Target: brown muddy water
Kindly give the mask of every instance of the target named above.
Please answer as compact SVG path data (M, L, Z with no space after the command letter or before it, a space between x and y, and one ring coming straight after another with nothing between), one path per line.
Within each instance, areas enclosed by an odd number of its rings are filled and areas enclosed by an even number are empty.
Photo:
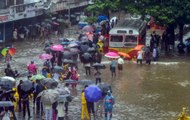
M182 107L190 107L190 101L190 65L189 58L182 58L178 56L171 59L166 58L157 62L155 62L150 65L138 65L135 63L126 61L122 72L117 72L117 76L115 80L111 78L111 74L109 70L109 62L105 57L103 62L108 66L105 70L101 70L102 74L102 80L103 82L111 84L116 101L114 108L113 116L113 120L177 120L178 116L182 109ZM26 65L33 59L38 66L40 71L43 61L38 59L39 54L43 52L43 42L41 41L30 42L29 40L24 42L19 42L14 45L17 49L17 53L13 58L12 67L17 70L22 72L26 70ZM80 116L81 106L80 96L81 90L83 86L78 85L77 90L72 90L72 93L75 97L73 101L70 105L68 118L65 120L80 120ZM79 62L79 72L81 76L81 79L96 79L92 76L85 76L84 69ZM5 64L1 61L0 69L1 73L1 77L3 74L3 69L5 68ZM40 118L36 118L35 112L32 119L40 120ZM98 120L104 120L104 118L99 117ZM17 114L19 119L20 114Z

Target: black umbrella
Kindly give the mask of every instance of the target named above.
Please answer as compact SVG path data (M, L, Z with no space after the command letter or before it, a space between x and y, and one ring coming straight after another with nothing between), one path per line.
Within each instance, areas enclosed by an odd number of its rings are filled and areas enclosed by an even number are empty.
M34 90L33 82L29 80L27 80L23 81L23 83L21 85L21 90L24 92L32 92L33 88Z
M1 77L0 80L0 86L5 89L10 89L15 86L15 79L14 78L5 76L6 77Z
M93 47L89 47L87 51L88 52L96 52L96 49Z
M112 91L111 86L105 83L102 83L98 84L98 86L101 90L103 94L106 94L109 90Z
M72 54L77 54L81 51L79 49L75 48L71 48L69 49Z
M10 101L0 101L0 107L11 107L15 105Z
M63 81L65 82L63 83L77 83L77 81L72 79L68 79Z
M80 43L83 44L88 44L89 42L89 40L81 40Z
M63 58L68 59L72 58L73 53L71 53L71 52L67 50L63 52Z
M58 86L58 82L50 78L46 78L42 80L41 81L42 85L43 85L49 89L52 89L57 87Z
M64 58L63 63L68 64L73 64L75 62L73 60L69 59L65 59Z
M88 60L92 58L92 55L89 53L87 52L83 54L82 57L86 60Z
M87 51L89 47L88 45L81 45L80 48L81 52L87 52Z
M64 72L64 71L63 67L59 66L55 66L53 69L53 72L56 73Z
M107 68L106 67L104 64L98 63L94 63L92 66L96 68L103 69Z
M78 83L82 85L89 85L94 83L92 82L94 81L85 79L83 80L79 80Z

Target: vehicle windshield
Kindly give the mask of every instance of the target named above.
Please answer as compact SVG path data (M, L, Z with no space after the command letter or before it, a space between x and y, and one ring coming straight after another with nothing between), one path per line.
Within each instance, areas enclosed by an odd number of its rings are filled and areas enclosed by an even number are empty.
M132 47L137 45L138 41L137 40L137 36L126 36L125 39L125 46L129 46Z
M110 42L123 42L123 36L111 36Z

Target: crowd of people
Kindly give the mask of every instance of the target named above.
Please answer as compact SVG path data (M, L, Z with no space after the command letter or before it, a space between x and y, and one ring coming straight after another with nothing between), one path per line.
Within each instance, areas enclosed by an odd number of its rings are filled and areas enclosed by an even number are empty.
M64 51L55 51L51 49L51 46L58 44L48 40L45 42L44 49L45 53L52 56L50 59L46 59L43 64L42 67L35 64L35 61L31 61L29 65L28 64L26 70L27 68L28 74L26 79L30 81L33 76L40 74L47 78L52 79L56 81L60 84L65 84L64 87L70 95L70 89L76 89L78 81L80 78L79 72L78 57L83 66L86 71L86 75L89 76L93 75L95 79L95 84L97 85L102 83L101 73L101 69L105 69L105 65L99 66L92 66L96 64L102 65L101 64L103 53L99 49L98 42L104 42L98 38L91 41L87 39L86 34L83 34L77 43L77 41L70 42L68 45L61 45L64 46ZM46 108L38 95L43 91L47 90L48 88L42 84L40 79L32 80L33 84L33 89L27 92L22 91L21 87L25 81L21 79L16 87L16 90L11 88L7 88L6 90L2 88L3 91L1 95L1 101L5 100L10 101L17 104L17 105L10 108L5 107L1 107L1 117L5 120L5 117L11 117L3 111L10 111L12 116L14 120L19 119L15 115L15 109L22 113L23 118L26 118L26 111L29 119L32 117L30 106L31 106L31 99L33 99L33 112L34 110L38 116L44 116L40 119L51 120L63 120L68 114L69 108L69 104L73 99L66 98L66 100L54 103L53 103L51 108L52 110L51 114L45 110ZM84 94L85 94L84 90L89 85L85 85L84 89L81 94L81 105L82 109L81 114L81 120L85 119L85 114L87 119L92 119L90 115L93 115L93 119L97 119L100 107L101 109L101 117L105 110L105 119L112 119L112 112L113 106L115 102L112 94L111 87L107 92L103 94L101 99L97 103L91 102L86 99ZM11 59L7 62L7 68L5 68L5 75L17 79L19 79L20 74L12 69L10 64L12 64ZM117 60L113 59L110 65L110 70L113 75L112 77L116 76L116 61ZM69 80L67 79L71 79L77 81L73 83L64 83L64 80ZM121 57L119 64L120 64L119 69L122 69L123 60ZM69 44L72 44L76 42L76 46L72 47L69 47ZM57 68L61 68L61 71L56 71ZM60 44L65 40L59 40ZM7 94L7 90L11 90L11 92ZM66 54L66 52L70 52L70 54ZM71 60L69 62L65 60ZM4 95L6 92L6 98ZM95 72L91 71L94 70ZM14 98L16 99L9 99Z

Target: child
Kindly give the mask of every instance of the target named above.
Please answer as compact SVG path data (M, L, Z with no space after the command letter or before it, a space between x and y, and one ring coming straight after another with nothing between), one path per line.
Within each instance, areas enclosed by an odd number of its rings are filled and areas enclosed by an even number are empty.
M101 74L98 70L97 70L95 74L94 75L96 78L96 84L99 83L101 83L101 76L100 78Z
M56 110L57 108L57 114L58 120L64 120L64 102L62 101L61 100L58 104Z

